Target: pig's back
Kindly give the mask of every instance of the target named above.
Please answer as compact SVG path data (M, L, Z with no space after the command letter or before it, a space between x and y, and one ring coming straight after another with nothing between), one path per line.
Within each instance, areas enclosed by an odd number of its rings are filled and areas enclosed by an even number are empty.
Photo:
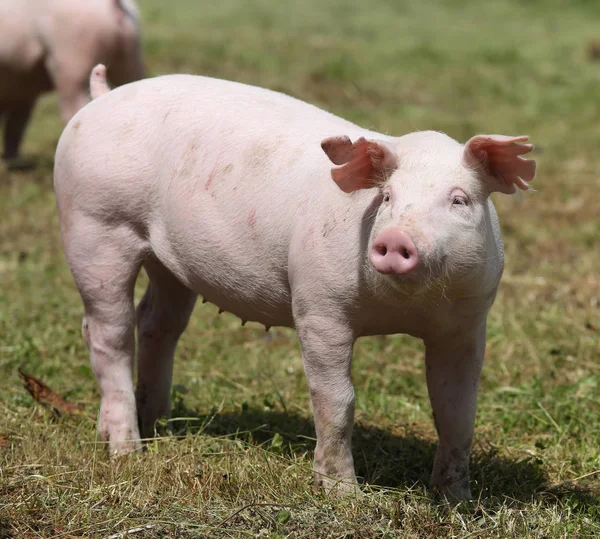
M143 197L153 202L191 189L189 200L203 199L216 201L221 190L235 182L236 192L228 197L239 199L263 185L274 188L279 192L290 189L292 193L323 188L334 193L338 191L330 178L331 163L320 148L321 139L329 136L346 134L353 138L370 133L353 124L311 105L280 93L238 83L190 75L173 75L143 80L117 88L93 101L77 113L64 130L57 148L57 162L77 164L78 176L71 188L76 190L85 183L89 189L103 191L109 183L114 192L139 188ZM103 195L91 192L90 198Z

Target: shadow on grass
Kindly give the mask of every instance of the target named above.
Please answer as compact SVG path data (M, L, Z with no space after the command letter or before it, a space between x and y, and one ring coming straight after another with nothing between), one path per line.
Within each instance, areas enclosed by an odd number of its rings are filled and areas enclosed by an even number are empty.
M533 457L518 460L499 456L495 449L474 448L471 464L471 483L474 499L480 499L488 510L506 505L507 499L519 502L541 502L547 505L566 504L573 510L600 514L600 498L593 490L566 483L558 487L550 487L540 461ZM387 488L427 487L437 443L407 427L402 435L392 434L377 427L356 423L353 432L353 453L356 471L360 482ZM316 441L312 421L296 413L251 408L238 412L204 414L188 409L179 400L172 417L196 418L183 426L175 427L179 434L194 433L201 429L204 434L242 440L252 445L260 445L265 449L288 455L314 451ZM276 434L280 435L282 443L273 445L273 439Z

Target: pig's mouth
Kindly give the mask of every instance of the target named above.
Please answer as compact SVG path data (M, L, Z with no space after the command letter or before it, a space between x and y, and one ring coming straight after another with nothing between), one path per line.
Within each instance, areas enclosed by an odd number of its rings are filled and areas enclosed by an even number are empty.
M381 277L376 280L382 283L386 283L390 291L415 298L424 296L445 297L448 291L448 279L444 272L422 263L410 273L400 274L392 272L388 273L377 272Z

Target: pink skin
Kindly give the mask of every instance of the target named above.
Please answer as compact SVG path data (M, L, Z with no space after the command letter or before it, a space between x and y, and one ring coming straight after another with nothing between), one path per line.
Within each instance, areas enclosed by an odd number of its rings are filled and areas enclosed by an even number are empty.
M209 78L178 75L140 81L106 93L101 68L92 74L93 94L101 96L76 114L65 129L57 147L54 179L65 253L85 307L84 333L102 396L98 429L114 454L140 450L139 436L153 435L157 418L170 415L169 395L175 345L186 325L198 295L245 320L298 329L316 426L315 480L329 490L354 491L356 481L350 444L354 409L351 363L355 339L364 335L407 333L425 341L427 382L439 438L430 485L448 496L462 499L470 497L468 466L480 369L484 358L486 320L504 267L499 223L489 193L525 188L535 173L534 163L519 156L531 150L522 137L478 135L464 145L438 132L418 132L396 137L371 132L296 99L263 89ZM134 283L142 265L149 276L150 285L136 312L133 302ZM134 333L138 325L138 387L133 389Z
M139 18L134 0L55 0L51 2L34 0L5 0L0 3L0 103L0 116L5 115L3 157L12 161L18 158L21 143L32 111L39 96L53 89L58 93L61 116L66 124L81 107L89 102L88 79L91 68L100 61L110 66L108 76L113 84L119 85L143 78L144 72L140 41Z

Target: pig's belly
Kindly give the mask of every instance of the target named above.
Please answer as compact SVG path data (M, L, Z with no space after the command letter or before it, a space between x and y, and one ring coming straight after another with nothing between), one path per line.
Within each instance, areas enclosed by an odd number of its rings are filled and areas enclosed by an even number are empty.
M294 327L289 290L275 286L266 287L252 275L238 274L239 283L227 283L214 279L212 275L208 275L197 272L190 276L188 286L207 301L215 305L221 310L232 313L240 318L241 322L252 321L260 323L268 327L273 326Z
M276 250L249 234L239 233L234 237L223 234L218 224L212 226L200 223L202 215L200 211L193 217L189 217L184 226L156 227L150 231L150 243L155 257L184 285L198 294L202 299L215 305L221 310L232 313L244 321L253 321L269 326L280 326L293 327L290 291L287 268L287 249Z

